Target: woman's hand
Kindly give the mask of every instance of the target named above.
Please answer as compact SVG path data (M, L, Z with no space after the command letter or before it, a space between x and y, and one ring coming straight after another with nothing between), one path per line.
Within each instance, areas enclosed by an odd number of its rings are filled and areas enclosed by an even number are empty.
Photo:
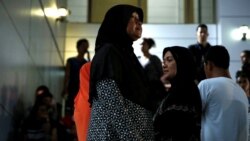
M166 91L169 91L170 87L171 89L171 84L169 80L167 79L167 75L165 75L163 74L160 79L164 86Z

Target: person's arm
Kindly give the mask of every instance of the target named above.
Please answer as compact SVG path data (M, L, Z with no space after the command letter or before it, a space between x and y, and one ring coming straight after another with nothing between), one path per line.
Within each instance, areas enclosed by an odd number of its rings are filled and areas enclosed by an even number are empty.
M67 92L68 86L68 85L70 74L70 64L68 59L66 65L65 69L65 73L64 82L62 95L63 97L67 95L68 91Z
M87 56L87 61L91 61L90 56L90 52L88 51L86 52Z
M198 85L199 90L202 102L202 111L204 112L206 106L207 98L209 90L207 88L206 82L205 81L201 81Z

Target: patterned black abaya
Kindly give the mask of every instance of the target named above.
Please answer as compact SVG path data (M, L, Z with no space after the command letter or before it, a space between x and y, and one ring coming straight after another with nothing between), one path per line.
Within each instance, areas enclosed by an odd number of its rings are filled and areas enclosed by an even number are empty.
M137 141L141 140L146 141L154 140L152 120L152 113L148 110L152 110L152 105L149 98L150 96L149 90L147 84L148 84L143 73L143 69L136 57L133 51L132 45L133 41L128 35L126 29L133 12L136 12L139 16L139 20L143 21L143 13L141 9L130 5L116 5L107 12L99 30L96 42L95 55L92 61L90 81L90 102L92 105L91 118L88 136L88 140L94 140L98 141L105 140L113 141L118 140L126 141L130 140Z

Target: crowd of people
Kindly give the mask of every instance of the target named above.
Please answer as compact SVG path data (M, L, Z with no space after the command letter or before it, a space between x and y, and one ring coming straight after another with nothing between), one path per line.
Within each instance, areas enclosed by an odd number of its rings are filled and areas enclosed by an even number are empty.
M162 60L148 50L157 45L152 38L143 38L141 51L148 62L142 64L136 56L132 46L133 42L141 38L143 18L143 12L141 8L135 6L122 4L114 6L108 10L98 31L95 46L95 54L91 61L88 50L89 44L87 39L80 39L77 43L78 56L67 59L63 96L67 95L65 112L60 104L54 103L53 96L47 86L39 86L36 91L34 103L22 125L22 141L105 141L219 141L248 141L249 131L249 124L248 117L250 98L250 51L244 50L241 54L242 65L236 73L236 81L232 80L229 70L230 56L225 46L219 45L211 45L208 41L208 27L204 24L199 24L196 30L198 42L187 47L179 46L173 46L165 47L162 54ZM88 59L83 59L86 53ZM66 114L61 116L62 110Z

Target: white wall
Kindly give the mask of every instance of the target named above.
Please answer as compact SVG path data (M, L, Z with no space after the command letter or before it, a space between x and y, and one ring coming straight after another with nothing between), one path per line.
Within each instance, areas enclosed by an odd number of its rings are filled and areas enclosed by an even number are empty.
M167 24L165 23L177 24L184 23L184 1L186 0L147 0L147 15L148 23L152 24L154 23L158 23ZM69 22L86 23L88 19L89 5L88 6L89 1L87 0L68 0L67 2L67 6L71 11L71 13L68 18L67 18ZM204 22L209 23L213 23L214 19L213 18L215 13L214 12L214 0L200 0L202 5L201 14L203 16L201 20ZM194 23L198 23L198 0L194 0ZM109 3L108 1L107 4Z
M40 11L42 14L42 7L39 2L39 0L0 0L0 50L1 48L0 55L0 141L14 141L18 140L17 132L20 121L27 112L27 107L30 107L34 102L35 90L40 85L47 85L50 89L56 100L58 100L61 96L64 72L62 68L63 66L63 55L65 36L65 24L56 22L54 19L46 19L44 15L40 15L35 11ZM56 3L56 0L51 0L47 1L41 0L41 3L46 7Z
M165 47L172 46L177 46L175 45L187 47L191 44L196 43L196 28L197 24L149 24L145 24L144 23L143 28L142 38L145 37L150 37L156 40L156 48L152 48L150 51L155 54L161 58L162 58L162 52ZM210 34L208 39L211 44L217 44L217 30L216 25L212 24L208 24L209 34ZM136 54L142 54L140 50L140 45L139 45L142 41L142 39L140 39L134 43L135 51Z
M89 42L90 47L89 48L90 54L92 59L94 52L95 41L100 24L93 24L75 23L68 23L67 26L66 38L65 45L65 52L64 65L66 62L67 58L78 55L77 54L76 45L77 40L81 38L86 38Z
M240 60L240 53L241 51L246 49L250 49L250 42L249 38L247 41L236 40L232 37L232 33L234 30L239 28L239 27L244 24L249 26L247 27L250 27L250 7L249 9L250 4L250 0L218 0L217 3L217 7L218 11L217 15L218 19L218 37L219 44L222 44L227 47L228 50L230 54L231 60L230 67L230 71L233 78L234 80L236 71L240 68L241 65Z
M235 79L235 73L241 65L239 56L241 51L245 49L250 49L250 40L244 42L237 40L233 39L231 35L233 30L244 24L250 26L250 10L249 8L250 4L250 0L217 0L215 6L216 4L216 16L218 23L209 25L209 33L210 31L209 42L212 44L220 44L226 46L229 51L231 59L230 67L230 71L233 79ZM151 51L161 57L161 53L162 49L166 46L175 45L179 45L186 46L196 41L195 32L196 24L190 24L186 25L178 24L143 24L143 37L153 37L156 41L157 47L152 49ZM91 50L93 56L93 51L95 39L99 25L84 24L78 23L79 24L72 23L68 23L68 32L66 42L66 57L75 55L75 43L78 38L85 37L90 40ZM158 14L165 12L154 13L149 11L148 18L152 20L158 17L164 20L164 16ZM141 55L139 46L141 39L134 43L135 49L135 54ZM152 9L157 9L158 7L154 7L154 4L149 0L149 8L152 7ZM209 16L215 13L211 13L207 15L207 19L211 19ZM209 9L213 6L210 4L205 8ZM164 5L160 1L155 4L160 4ZM202 3L203 5L207 2L203 0ZM205 11L207 11L203 9L203 13L209 13ZM158 10L162 10L161 6ZM213 3L211 0L209 3ZM73 33L76 32L77 34Z
M71 22L77 22L86 23L88 18L88 0L67 0L67 7L70 9L71 13L68 17L67 20Z
M161 58L162 56L162 51L164 47L176 45L184 46L186 47L191 44L196 42L196 33L195 31L197 24L143 24L143 29L142 38L133 43L134 49L137 56L141 56L142 54L140 50L140 45L143 37L152 37L156 42L156 48L152 48L150 51L154 54ZM208 41L213 45L219 44L226 46L230 54L231 59L230 66L230 72L234 80L236 71L240 68L240 52L245 49L250 49L250 40L244 42L242 41L233 39L231 35L232 31L236 28L243 24L250 24L250 18L246 17L238 17L240 16L233 17L221 17L218 24L208 24L209 34ZM94 48L96 35L100 25L98 24L69 23L67 27L65 61L68 57L77 55L75 45L76 41L80 38L87 38L90 42L90 48L91 58L94 54Z
M167 24L169 25L163 24L143 24L143 29L142 38L136 41L133 45L134 49L135 52L137 56L141 56L142 54L140 48L141 50L140 42L141 44L143 36L144 37L150 37L154 39L156 43L156 47L151 49L150 51L155 54L161 58L162 58L162 52L164 47L177 45L186 47L191 44L196 43L196 28L197 24ZM98 30L100 25L98 24L89 24L73 23L69 23L67 26L66 43L65 62L68 57L69 57L77 55L76 48L76 41L81 38L87 38L90 42L90 49L91 57L93 57L94 53L95 41ZM217 44L217 26L214 24L208 24L209 33L209 37L208 39L211 44Z
M184 16L183 18L184 12L183 0L148 0L147 7L148 11L148 23L183 23L184 21Z

